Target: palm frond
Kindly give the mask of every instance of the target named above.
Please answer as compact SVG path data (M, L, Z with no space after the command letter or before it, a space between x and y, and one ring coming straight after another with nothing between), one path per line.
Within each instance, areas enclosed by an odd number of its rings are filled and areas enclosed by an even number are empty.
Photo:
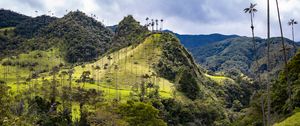
M250 8L245 8L244 11L246 13L248 13L250 10Z
M254 8L257 4L250 3L250 8Z

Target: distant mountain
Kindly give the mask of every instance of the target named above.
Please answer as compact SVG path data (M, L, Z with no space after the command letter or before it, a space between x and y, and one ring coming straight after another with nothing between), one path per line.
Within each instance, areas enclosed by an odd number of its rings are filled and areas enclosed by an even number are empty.
M256 66L254 60L255 62L253 47L252 39L247 37L239 37L235 38L227 39L223 41L212 44L206 46L193 48L190 50L197 62L201 64L208 69L215 72L225 72L225 74L232 76L237 74L242 73L249 76L254 76L254 71L258 71L263 74L266 70L267 59L266 61L267 54L266 52L267 48L266 39L256 38L258 50L257 56L258 54L259 67ZM283 63L282 51L281 42L280 38L271 38L271 46L270 50L271 60L272 70L273 68L272 74L277 75L282 67ZM291 58L294 54L293 43L290 39L285 39L287 46L290 50L288 53L288 57Z
M204 46L217 42L227 39L231 38L240 37L237 35L225 35L214 33L216 34L202 35L195 35L181 34L175 33L169 30L165 30L166 32L170 32L176 35L181 42L185 47L189 49L197 47Z
M23 21L31 18L28 16L23 15L12 11L10 10L0 9L0 28L9 27L13 27L19 24Z

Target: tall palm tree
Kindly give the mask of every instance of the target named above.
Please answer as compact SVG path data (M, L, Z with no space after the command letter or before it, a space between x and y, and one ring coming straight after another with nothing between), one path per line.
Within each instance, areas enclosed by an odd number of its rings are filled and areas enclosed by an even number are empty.
M297 49L295 44L294 35L294 25L298 24L297 20L296 22L295 19L290 19L290 21L288 23L289 27L290 25L292 29L292 33L293 45L296 52Z
M154 27L155 23L154 25L154 19L151 19L151 22L152 32L154 31Z
M250 7L249 8L245 8L244 11L245 13L249 13L250 14L251 24L252 36L253 48L254 52L255 64L258 70L259 66L257 54L257 50L255 37L254 30L254 23L253 21L254 15L257 11L257 9L255 7L257 4L250 3ZM261 96L261 107L262 111L263 121L264 126L265 126L265 118L264 103L264 98L265 97ZM257 72L259 71L254 72L257 74L254 75L258 75L258 83L261 84L261 80L259 75L256 72Z
M147 16L146 21L146 26L148 30L149 23L148 20L149 22L149 18Z
M285 70L285 77L288 87L288 92L289 100L291 100L291 85L289 81L288 73L287 62L287 54L286 56L287 52L286 45L285 45L283 33L281 20L279 7L278 0L276 0L277 12L278 18L280 29L281 36L281 40L283 52L284 61L285 65L284 68L285 66L284 72ZM291 110L292 108L291 109L291 104L290 102L288 109Z
M271 106L270 89L270 0L267 0L267 126L269 126L271 122ZM265 120L263 120L264 122L265 125ZM263 116L265 116L264 114ZM264 113L264 110L263 111Z
M156 19L155 22L156 27L156 31L158 31L158 21L160 20Z
M38 12L39 11L35 10L36 16L38 16Z
M271 115L270 116L271 112L271 108L270 91L270 0L267 0L267 80L268 78L267 83L267 126L269 126L270 125ZM265 120L263 120L264 122L265 125ZM263 115L263 116L264 117L266 115ZM264 109L263 112L264 113Z
M245 8L244 11L245 13L249 13L250 15L251 23L252 37L253 44L254 54L256 65L257 69L258 67L257 52L256 45L256 44L254 32L254 25L253 21L254 15L257 11L257 9L255 7L257 4L250 3L250 7L249 8Z
M163 28L163 24L164 20L163 19L159 20L161 21L161 27L160 29L162 32Z

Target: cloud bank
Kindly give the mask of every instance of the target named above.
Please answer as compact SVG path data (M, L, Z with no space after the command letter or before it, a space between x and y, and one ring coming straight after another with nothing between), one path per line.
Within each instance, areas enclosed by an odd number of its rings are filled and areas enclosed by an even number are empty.
M145 17L161 19L165 19L164 27L178 33L185 34L209 34L213 33L230 34L236 34L244 36L251 36L250 25L250 15L243 12L244 8L248 7L250 3L258 3L257 7L258 11L255 15L255 31L257 36L265 38L266 34L266 0L12 0L6 1L2 0L0 3L0 8L9 9L22 13L26 15L35 16L43 14L48 14L48 10L52 12L58 17L61 17L66 14L66 10L80 10L89 15L92 14L96 14L99 21L104 21L104 25L113 25L118 23L125 16L129 14L133 15L138 20L142 23L145 23ZM279 0L285 37L291 38L291 29L286 23L292 18L300 21L300 0ZM280 36L279 31L275 1L271 1L271 14L272 36ZM300 41L300 25L296 27L295 36L297 41ZM33 11L39 10L38 15Z

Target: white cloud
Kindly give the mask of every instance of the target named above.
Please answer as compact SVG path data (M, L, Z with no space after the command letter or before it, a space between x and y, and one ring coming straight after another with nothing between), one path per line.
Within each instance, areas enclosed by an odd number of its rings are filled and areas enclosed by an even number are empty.
M243 9L249 6L250 2L258 4L257 9L259 10L255 16L255 27L256 35L262 37L266 36L266 0L195 0L10 0L8 1L0 0L0 7L13 10L28 15L35 16L34 10L39 10L39 14L45 14L49 10L53 11L56 16L60 17L64 15L66 9L71 10L79 10L83 11L89 15L92 13L98 16L99 21L104 20L105 25L113 25L118 23L125 15L132 14L137 19L143 23L145 23L145 17L156 18L164 18L165 20L164 27L179 33L194 34L208 34L212 33L233 34L251 36L249 15L243 13ZM290 27L286 24L290 18L295 18L296 20L300 20L300 0L279 0L285 37L290 37ZM280 36L279 32L275 1L271 0L272 36ZM300 28L296 27L296 35L300 32ZM296 36L296 40L300 40L300 36Z

